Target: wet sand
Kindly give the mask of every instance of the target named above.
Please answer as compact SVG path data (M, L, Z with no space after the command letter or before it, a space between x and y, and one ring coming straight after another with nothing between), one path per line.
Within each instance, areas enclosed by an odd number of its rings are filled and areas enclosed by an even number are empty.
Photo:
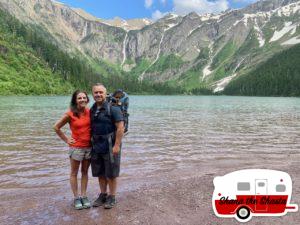
M120 177L120 189L117 198L118 202L114 209L108 210L101 208L94 208L77 211L72 208L71 203L72 195L67 182L65 186L54 188L11 190L3 190L1 197L0 208L0 224L76 224L94 225L96 224L111 225L147 224L160 225L189 224L194 225L198 224L202 225L217 224L241 224L232 218L219 218L215 216L211 204L211 197L214 189L212 181L215 176L220 176L238 169L255 168L264 168L281 170L289 173L293 180L293 191L291 203L300 204L300 166L299 162L300 158L299 154L289 155L278 155L267 154L258 156L260 158L240 156L234 159L224 158L215 159L216 163L204 162L195 167L168 171L163 171L155 176L149 177L144 177L128 178ZM258 225L263 224L300 224L300 215L298 211L295 213L289 213L281 217L254 217L246 224L254 224ZM91 199L95 199L98 188L95 178L90 178L88 191L88 195Z

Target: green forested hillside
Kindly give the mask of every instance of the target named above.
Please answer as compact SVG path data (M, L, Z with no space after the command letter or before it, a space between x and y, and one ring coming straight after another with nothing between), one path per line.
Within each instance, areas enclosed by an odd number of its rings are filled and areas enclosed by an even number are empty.
M257 66L257 68L247 74L242 75L231 81L225 89L223 93L229 95L237 95L260 96L300 96L300 44L299 44L277 54L265 62Z
M82 56L80 57L71 56L61 50L49 40L50 35L38 27L33 27L25 26L16 19L7 13L0 10L0 95L10 95L17 94L26 95L49 94L64 94L69 93L78 88L89 90L92 84L96 82L102 82L108 87L110 91L120 88L122 88L130 93L144 93L167 94L182 93L181 89L170 86L166 84L154 84L147 82L139 82L136 76L132 76L123 72L116 66L103 62L95 62L92 60L88 60Z
M0 95L19 94L29 95L30 94L60 94L68 92L74 89L70 82L63 80L58 73L53 73L45 61L37 57L34 51L25 44L23 39L19 37L13 32L11 32L4 15L1 11L0 20Z

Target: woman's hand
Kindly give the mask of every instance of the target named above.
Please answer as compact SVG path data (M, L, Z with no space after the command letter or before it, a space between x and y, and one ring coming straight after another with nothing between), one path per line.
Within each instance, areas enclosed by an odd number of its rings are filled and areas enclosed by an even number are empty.
M66 142L67 144L71 145L75 143L76 141L71 137L72 138L68 138Z

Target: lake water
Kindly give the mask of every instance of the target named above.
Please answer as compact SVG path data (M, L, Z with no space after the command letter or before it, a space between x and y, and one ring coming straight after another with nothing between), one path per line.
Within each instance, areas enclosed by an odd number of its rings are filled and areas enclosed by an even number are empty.
M244 159L245 164L254 156L267 162L269 158L280 158L284 155L300 155L300 98L233 97L219 96L130 96L130 133L124 138L121 175L122 179L134 180L140 177L165 176L173 172L178 173L182 171L193 171L200 165L208 164L217 160L221 163L233 163L236 158ZM46 97L29 97L0 97L1 126L0 135L0 186L2 190L51 187L66 185L69 175L68 146L57 137L52 128L56 120L66 112L70 100L70 96ZM68 126L64 130L68 133Z

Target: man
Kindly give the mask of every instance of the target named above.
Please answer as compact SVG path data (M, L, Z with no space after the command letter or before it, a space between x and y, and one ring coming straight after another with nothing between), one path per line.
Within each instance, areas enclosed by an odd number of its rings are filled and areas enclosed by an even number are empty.
M121 142L124 132L124 119L120 107L110 105L106 100L106 88L101 84L95 84L92 88L93 95L95 102L90 111L91 115L92 148L91 166L92 168L92 175L98 178L101 193L99 194L98 198L94 201L93 206L96 207L104 205L104 209L111 209L116 203L117 176L119 176L120 166ZM109 188L109 194L107 194L107 183Z

